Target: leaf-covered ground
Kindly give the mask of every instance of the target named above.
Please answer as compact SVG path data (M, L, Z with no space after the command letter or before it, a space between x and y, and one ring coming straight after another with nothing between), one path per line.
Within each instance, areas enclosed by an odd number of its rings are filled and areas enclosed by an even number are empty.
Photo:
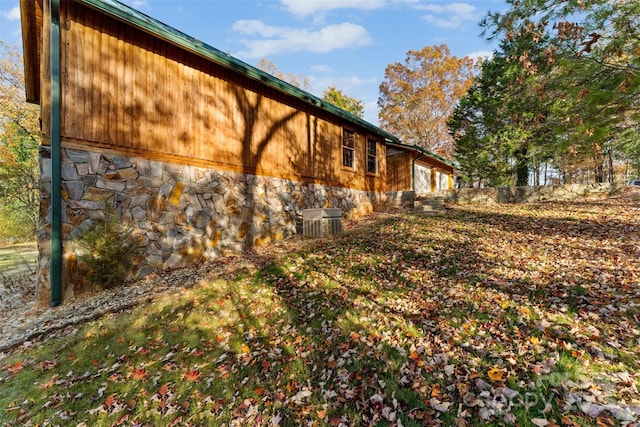
M157 302L86 325L73 335L16 351L0 362L0 419L6 425L266 425L366 426L477 425L635 425L640 415L640 198L634 193L606 200L450 209L445 215L394 214L361 223L340 238L303 245L288 253L266 252L243 259L231 273L215 274L195 287L160 298Z

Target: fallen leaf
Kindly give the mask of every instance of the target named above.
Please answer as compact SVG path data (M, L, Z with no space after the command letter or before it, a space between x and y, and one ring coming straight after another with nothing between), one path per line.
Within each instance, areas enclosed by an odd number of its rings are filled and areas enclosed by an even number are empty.
M546 427L549 423L546 419L540 418L533 418L532 420L531 418L531 423L539 427Z
M115 399L114 395L109 395L105 400L103 404L105 408L109 409L114 404L115 400Z
M170 391L168 384L163 384L159 390L158 392L158 396L161 397L161 398L166 396Z
M139 380L143 379L146 375L146 369L142 368L138 369L133 369L131 372L132 378L135 380Z
M185 377L187 380L192 382L197 380L200 376L201 375L199 371L195 369L190 369L186 371Z
M499 367L495 366L494 365L487 373L490 380L496 382L502 382L507 379L508 374L506 369L500 369Z
M9 369L10 372L15 374L23 369L23 362L21 361L17 361L19 362L14 363Z

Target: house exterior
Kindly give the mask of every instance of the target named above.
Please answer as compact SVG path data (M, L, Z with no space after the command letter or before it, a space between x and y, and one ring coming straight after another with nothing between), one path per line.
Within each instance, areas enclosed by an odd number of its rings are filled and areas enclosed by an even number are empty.
M303 208L340 208L348 218L367 214L384 204L387 187L387 144L399 139L369 123L114 0L21 0L27 99L42 106L41 185L41 220L39 232L39 282L36 299L39 305L53 304L86 291L88 286L77 262L74 242L96 220L112 210L128 226L144 249L132 274L139 277L155 270L177 268L293 235Z
M386 173L387 191L392 192L408 192L412 191L418 194L440 193L454 188L454 180L455 168L451 162L417 146L403 144L396 141L390 141L387 145L387 169Z

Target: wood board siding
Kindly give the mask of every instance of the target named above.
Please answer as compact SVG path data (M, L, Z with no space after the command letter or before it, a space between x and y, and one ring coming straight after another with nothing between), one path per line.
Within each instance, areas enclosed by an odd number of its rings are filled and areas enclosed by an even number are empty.
M397 152L386 158L387 163L386 168L386 183L387 191L394 192L406 191L427 192L435 192L453 188L453 179L454 169L451 165L430 156L426 156L416 151L411 150ZM424 176L428 174L431 176Z
M386 173L387 181L387 191L397 192L402 191L412 191L412 178L411 174L412 162L412 157L408 152L404 152L388 157L387 158L387 175Z
M356 171L346 171L341 168L340 156L342 128L346 123L328 113L240 74L75 2L62 2L62 135L64 144L88 145L184 163L195 163L223 169L337 185L368 191L385 191L385 161L380 161L378 176L366 176L366 137L374 137L379 143L380 160L385 158L382 138L357 128Z
M41 46L43 42L41 29L43 28L43 4L42 0L32 0L32 3L22 2L20 4L21 24L23 36L23 49L24 55L23 59L25 72L25 89L27 101L37 103L40 92L40 59L38 55L39 51L34 47Z

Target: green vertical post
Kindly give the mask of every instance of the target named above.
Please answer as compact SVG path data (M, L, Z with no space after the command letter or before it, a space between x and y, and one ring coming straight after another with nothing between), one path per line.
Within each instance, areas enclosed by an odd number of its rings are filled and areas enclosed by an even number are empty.
M52 168L51 183L51 243L50 266L51 306L55 307L61 304L62 298L62 260L61 181L61 108L60 57L60 0L50 0L50 15L51 19L50 34L50 83L51 91L50 114L50 129L51 163Z

